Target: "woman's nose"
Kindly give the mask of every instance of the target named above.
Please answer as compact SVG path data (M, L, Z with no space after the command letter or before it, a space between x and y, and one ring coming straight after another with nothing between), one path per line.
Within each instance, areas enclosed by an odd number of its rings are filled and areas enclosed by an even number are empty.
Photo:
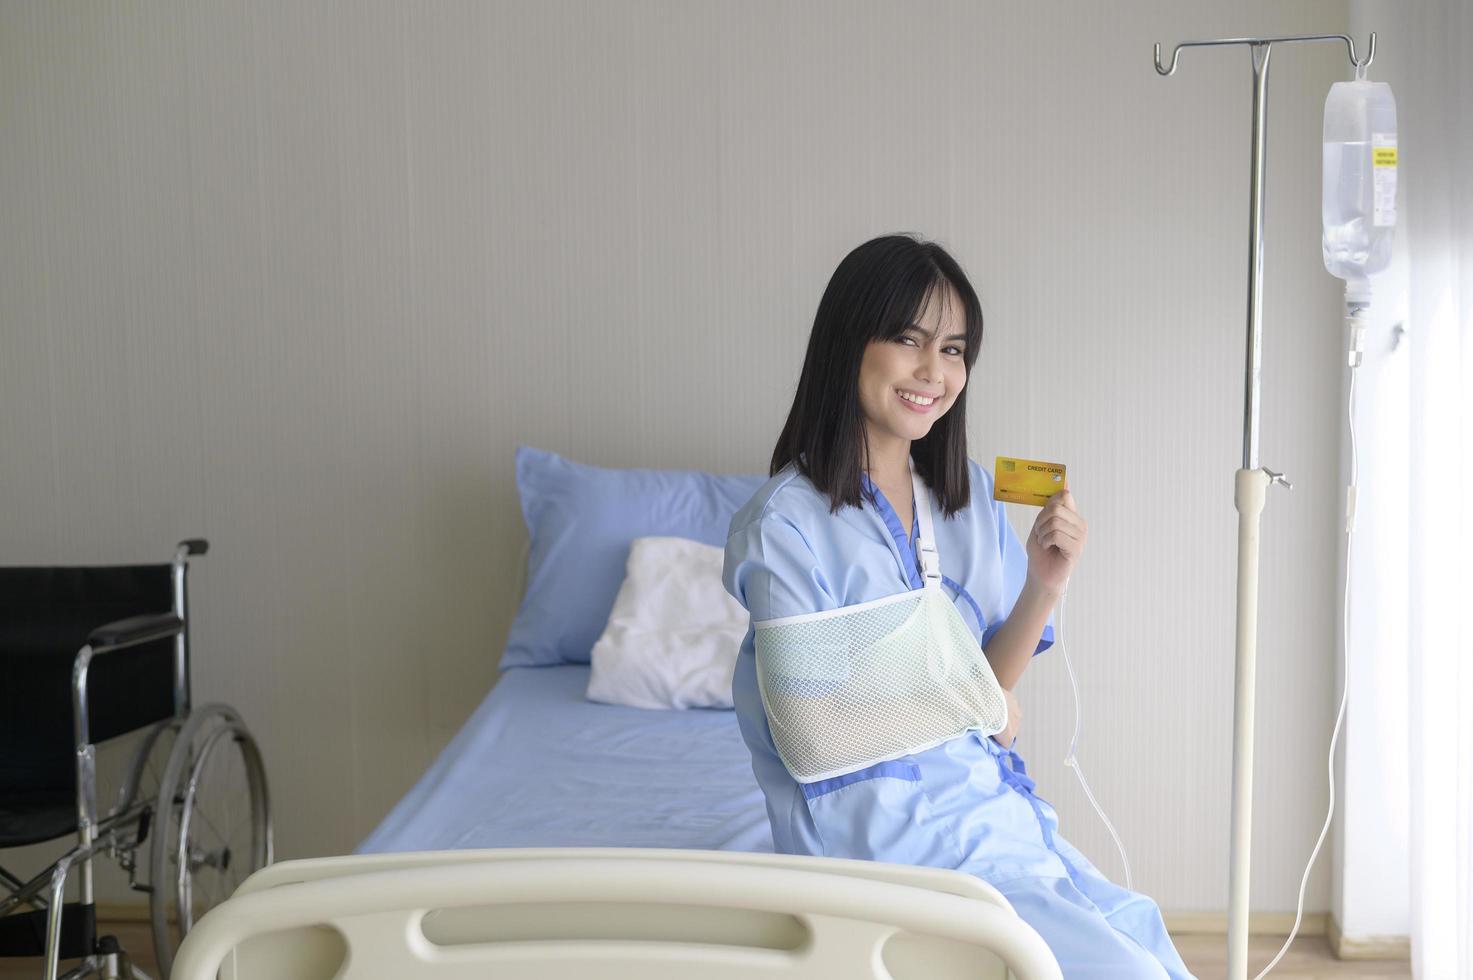
M939 350L929 349L922 357L917 367L916 374L917 379L926 381L930 383L939 383L943 377L943 369L942 356Z

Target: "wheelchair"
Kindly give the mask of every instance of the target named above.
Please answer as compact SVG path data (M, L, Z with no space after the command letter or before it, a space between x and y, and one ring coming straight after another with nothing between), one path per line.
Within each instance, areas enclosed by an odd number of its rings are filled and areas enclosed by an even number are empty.
M45 980L55 980L61 959L82 960L66 977L147 977L112 936L97 936L93 861L110 857L126 872L129 887L147 894L156 963L167 978L179 942L204 912L227 899L242 880L272 861L272 831L265 771L257 744L237 712L226 704L191 706L187 559L207 553L206 540L181 541L170 564L82 567L0 567L0 850L34 845L73 836L76 844L29 881L0 868L0 956L45 956ZM99 769L99 749L124 763ZM75 899L67 901L68 879L75 878Z

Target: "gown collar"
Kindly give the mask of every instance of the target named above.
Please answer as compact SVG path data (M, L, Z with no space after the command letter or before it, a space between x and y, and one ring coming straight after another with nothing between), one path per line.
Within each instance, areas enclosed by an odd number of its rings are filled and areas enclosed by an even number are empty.
M903 577L912 591L925 587L925 581L918 562L916 550L916 541L919 525L918 502L913 493L911 534L908 538L895 510L883 493L870 479L867 474L861 473L863 487L871 497L877 515L883 522L888 532L887 541L899 565ZM940 581L950 588L970 606L979 630L987 629L987 620L977 602L961 584L943 575Z
M916 509L917 503L913 498L911 532L908 537L895 509L883 493L866 474L861 474L864 488L871 495L877 515L881 518L888 532L893 552L899 564L902 576L913 590L923 588L924 582L917 560L915 544L918 522Z

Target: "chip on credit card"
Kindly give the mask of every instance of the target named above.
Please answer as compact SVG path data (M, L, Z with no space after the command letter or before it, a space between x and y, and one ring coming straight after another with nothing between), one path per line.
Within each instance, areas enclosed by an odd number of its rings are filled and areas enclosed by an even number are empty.
M994 500L1037 506L1043 506L1054 494L1067 487L1066 467L1062 464L997 456L994 483Z

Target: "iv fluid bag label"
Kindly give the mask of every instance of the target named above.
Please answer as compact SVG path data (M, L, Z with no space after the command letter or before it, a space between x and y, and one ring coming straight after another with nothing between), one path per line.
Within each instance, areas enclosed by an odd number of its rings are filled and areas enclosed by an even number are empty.
M1373 226L1394 226L1396 222L1395 202L1397 177L1397 138L1394 134L1374 133L1372 137L1373 203Z

